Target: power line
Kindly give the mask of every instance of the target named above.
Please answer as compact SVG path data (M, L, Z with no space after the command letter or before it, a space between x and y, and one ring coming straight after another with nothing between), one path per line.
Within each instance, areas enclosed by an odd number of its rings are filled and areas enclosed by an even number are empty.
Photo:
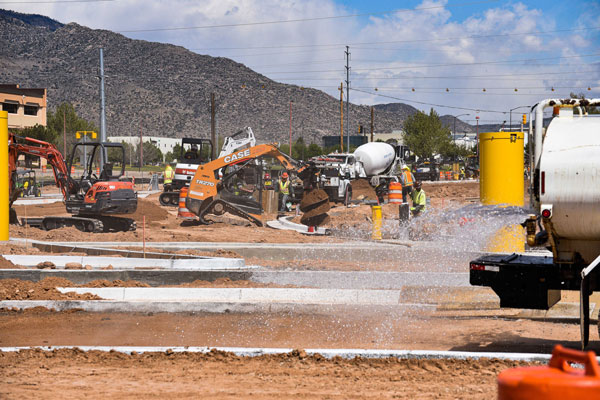
M0 1L0 4L34 4L57 3L85 3L104 2L108 2L117 1L115 0L49 0L43 1L45 0L41 0L39 1Z
M600 52L595 54L578 55L570 56L550 57L523 59L495 61L488 61L468 63L458 63L436 64L427 64L398 67L359 68L352 68L356 71L369 71L392 70L402 69L421 68L430 68L452 66L464 66L485 65L509 63L551 60L565 59L589 57L595 57L600 56ZM281 74L288 73L292 74L297 73L316 73L339 72L339 70L314 70L312 71L287 71L269 72L269 74Z
M468 108L466 107L450 106L424 102L414 100L404 99L392 96L377 93L373 93L358 89L352 87L352 90L375 96L383 97L401 101L411 103L433 106L442 108L446 108L463 110L481 112L485 112L506 114L508 112L504 111L491 110Z
M490 3L496 2L499 0L486 0L474 2L461 3L450 5L423 7L419 7L412 9L398 9L379 12L331 16L321 17L305 18L282 20L255 22L232 24L206 25L202 26L182 27L160 28L156 28L129 30L121 30L116 32L123 33L150 32L187 30L206 29L232 27L256 26L263 25L268 25L288 23L304 22L315 21L350 18L367 16L380 15L392 13L397 13L412 12L435 9L457 7Z
M298 45L261 46L246 47L220 47L198 48L188 49L191 50L230 50L255 49L297 48L326 47L336 47L348 45L353 46L369 45L388 44L411 43L436 42L439 41L456 41L466 39L481 39L499 37L504 37L530 35L533 36L557 33L595 30L599 30L600 27L589 27L585 28L580 28L562 29L546 31L516 32L500 34L479 35L475 35L447 38L421 39L390 41L367 42L349 43L314 44Z

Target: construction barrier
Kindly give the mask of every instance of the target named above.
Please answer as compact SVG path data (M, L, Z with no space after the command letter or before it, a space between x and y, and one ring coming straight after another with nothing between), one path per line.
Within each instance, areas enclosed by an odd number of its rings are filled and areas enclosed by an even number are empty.
M389 192L388 199L389 203L399 204L403 202L402 193L402 184L398 182L390 182L389 187Z
M196 219L196 215L189 211L186 207L186 200L188 191L188 187L183 187L180 191L179 201L178 208L178 213L177 218L180 218L186 220L191 220Z
M558 344L554 349L548 366L515 368L506 370L500 373L498 377L498 400L520 400L531 399L564 400L600 399L600 369L594 351L584 352L564 348ZM580 363L585 369L571 367L570 362Z
M439 174L439 180L444 180L445 176L444 175L444 171L440 171Z
M446 176L446 180L452 180L452 171L447 171L445 172Z
M382 240L382 210L381 206L372 206L372 220L373 224L372 237L373 240Z
M75 174L75 167L73 166L71 166L71 175Z

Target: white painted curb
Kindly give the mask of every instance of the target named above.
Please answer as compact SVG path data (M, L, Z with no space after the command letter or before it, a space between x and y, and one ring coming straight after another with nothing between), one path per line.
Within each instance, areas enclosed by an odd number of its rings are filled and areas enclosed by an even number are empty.
M372 359L392 358L405 359L458 359L462 360L471 359L477 360L482 359L495 359L528 362L545 362L551 358L551 354L529 353L474 352L423 350L380 350L358 349L304 349L308 356L318 354L326 358L340 357L350 359L358 357ZM0 347L0 352L14 352L22 350L39 349L45 351L52 351L60 349L78 349L84 351L102 351L107 352L114 351L127 354L138 353L171 351L175 353L208 353L213 350L227 352L243 357L253 357L265 355L274 355L287 354L295 350L290 348L251 348L229 347L163 347L123 346L54 346L42 347L33 346L29 347Z
M61 293L74 292L80 294L88 293L96 295L105 300L126 301L134 302L138 301L151 302L162 301L185 302L270 303L316 304L333 305L401 305L401 290L366 290L344 289L302 289L280 288L149 288L127 287L90 288L80 287L76 288L68 287L58 288Z

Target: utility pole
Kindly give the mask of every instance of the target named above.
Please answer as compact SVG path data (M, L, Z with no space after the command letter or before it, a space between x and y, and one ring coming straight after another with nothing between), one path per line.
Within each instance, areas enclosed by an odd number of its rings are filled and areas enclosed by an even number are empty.
M66 141L66 110L63 108L63 152L63 157L66 161L67 158Z
M371 106L371 117L370 132L371 134L370 141L373 142L374 136L374 108L375 107Z
M140 157L139 170L141 173L141 169L143 162L143 138L142 134L141 121L139 125L140 133Z
M104 78L104 69L103 52L103 48L99 48L100 62L100 69L99 73L100 87L100 142L107 142L106 135L105 105ZM102 154L100 158L100 164L99 166L102 171L103 168L103 164L106 154Z
M343 107L343 83L342 81L339 88L340 92L340 150L343 154L344 149L344 145L343 141L344 135L343 130L344 132L344 124L343 120L344 116Z
M350 152L350 144L349 125L350 127L349 120L349 94L350 82L349 78L350 68L349 64L350 58L349 46L346 46L345 57L346 55L346 67L345 65L346 71L346 124L347 146L347 151Z
M211 92L211 138L212 144L211 159L214 160L216 159L216 148L218 145L218 143L216 143L216 125L215 116L216 112L215 105L215 94Z
M289 106L290 113L289 118L289 153L290 159L292 156L292 101L290 101Z

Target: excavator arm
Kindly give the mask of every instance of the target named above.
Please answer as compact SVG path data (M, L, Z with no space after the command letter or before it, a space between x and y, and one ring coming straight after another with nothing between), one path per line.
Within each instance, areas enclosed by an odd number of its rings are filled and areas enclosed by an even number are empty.
M227 201L220 196L224 181L231 177L231 173L221 177L220 173L224 168L235 165L243 165L251 161L261 157L271 157L275 159L287 170L291 172L297 172L295 161L279 151L276 146L269 144L262 144L245 149L225 156L208 163L199 166L191 182L186 201L186 206L190 211L198 216L201 222L205 222L203 216L210 213L218 213L229 212L248 219L258 225L263 225L256 217L246 212Z
M19 137L9 132L9 178L11 197L15 187L14 176L16 169L17 161L19 154L28 154L40 157L46 159L53 169L54 177L56 185L60 188L64 198L67 198L68 194L76 193L78 190L78 184L72 179L68 173L66 164L62 155L58 149L52 144L36 139L28 137Z

